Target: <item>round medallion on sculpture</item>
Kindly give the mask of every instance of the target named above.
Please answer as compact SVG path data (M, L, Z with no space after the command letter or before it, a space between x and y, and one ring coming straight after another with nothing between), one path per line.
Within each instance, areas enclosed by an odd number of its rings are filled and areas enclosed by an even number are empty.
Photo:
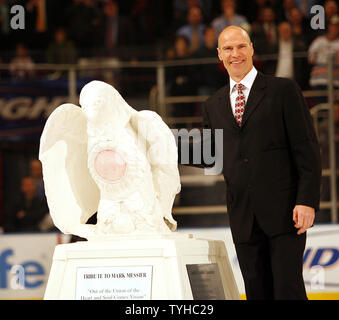
M98 174L104 179L108 181L117 181L121 179L125 175L126 169L126 162L119 153L113 150L104 150L99 152L95 159L94 164L95 169Z

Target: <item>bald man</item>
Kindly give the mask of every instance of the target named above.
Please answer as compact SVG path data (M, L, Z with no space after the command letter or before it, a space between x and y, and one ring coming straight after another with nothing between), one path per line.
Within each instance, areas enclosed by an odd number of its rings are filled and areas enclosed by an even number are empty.
M253 65L254 48L248 34L239 27L232 26L223 30L219 36L217 49L219 58L223 63L229 74L229 83L218 91L207 100L204 107L206 127L212 129L223 129L223 173L227 187L227 204L231 230L245 286L247 299L307 299L302 273L303 255L306 238L306 230L313 225L315 214L319 207L321 170L319 148L309 111L299 87L293 80L265 75L257 71Z

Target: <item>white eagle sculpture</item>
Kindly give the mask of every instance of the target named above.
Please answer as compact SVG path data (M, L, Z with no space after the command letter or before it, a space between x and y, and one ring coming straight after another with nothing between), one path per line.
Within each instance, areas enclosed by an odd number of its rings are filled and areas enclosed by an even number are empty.
M62 232L88 238L99 236L117 234L140 234L169 233L176 229L176 222L172 216L172 207L175 196L180 190L180 180L177 161L177 148L173 134L168 127L154 111L135 111L110 84L99 81L92 81L83 87L80 94L80 107L72 104L64 104L56 108L48 118L41 136L39 158L42 162L46 196L53 222ZM97 225L86 224L87 220L97 212Z

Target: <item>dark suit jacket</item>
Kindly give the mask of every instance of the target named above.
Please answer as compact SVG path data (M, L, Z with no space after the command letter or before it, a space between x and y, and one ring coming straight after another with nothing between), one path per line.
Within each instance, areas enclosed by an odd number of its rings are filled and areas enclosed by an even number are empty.
M321 168L319 147L308 108L300 90L294 81L287 79L264 75L259 71L252 87L246 104L241 128L236 123L232 112L229 96L229 84L222 88L207 100L205 104L205 126L211 129L223 129L223 173L227 186L227 204L234 243L240 243L248 240L251 233L254 215L260 226L268 235L272 236L291 231L295 231L293 220L293 209L296 204L307 205L319 210Z

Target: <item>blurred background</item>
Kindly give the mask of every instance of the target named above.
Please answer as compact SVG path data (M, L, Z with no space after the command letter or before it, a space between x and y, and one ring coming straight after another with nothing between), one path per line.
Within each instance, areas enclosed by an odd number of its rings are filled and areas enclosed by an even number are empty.
M38 160L39 142L46 119L55 108L66 101L79 104L78 97L81 88L88 82L95 79L110 83L119 91L129 104L137 110L149 109L158 112L171 128L202 128L201 105L208 97L228 81L227 72L217 58L217 38L220 31L229 25L239 25L249 31L255 50L254 63L256 68L264 73L294 79L300 86L313 117L321 148L323 172L320 210L316 216L316 225L325 224L335 225L338 221L337 204L337 148L339 136L339 16L337 1L293 0L129 0L30 0L20 1L0 0L0 229L3 234L0 243L5 250L5 235L16 236L20 233L58 233L49 216L41 170L41 164ZM227 227L226 187L221 175L205 176L203 170L179 165L181 175L182 191L176 198L173 214L180 228L214 228ZM330 265L339 262L339 251L336 246L331 257L317 264ZM24 28L14 28L20 25L20 16L10 11L17 4L24 9ZM0 252L0 265L7 266L4 254L8 251ZM0 276L0 295L8 283ZM51 243L73 241L57 236ZM311 12L311 8L317 5L321 11Z

